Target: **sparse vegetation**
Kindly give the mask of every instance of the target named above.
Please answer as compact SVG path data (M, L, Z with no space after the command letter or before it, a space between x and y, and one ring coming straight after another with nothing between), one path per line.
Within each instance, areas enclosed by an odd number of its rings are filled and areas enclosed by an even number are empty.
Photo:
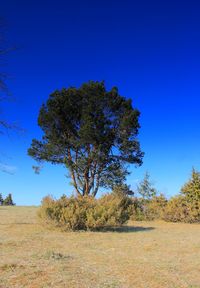
M58 288L101 288L109 287L122 288L142 288L146 287L155 288L184 288L199 287L200 282L199 275L200 257L199 253L200 241L200 229L196 224L170 223L160 221L146 222L129 222L127 226L104 232L62 232L56 229L50 229L39 224L36 215L39 208L33 207L10 207L0 206L0 213L0 283L0 287L7 288L13 287L18 288L30 288L34 287L41 288L47 287Z

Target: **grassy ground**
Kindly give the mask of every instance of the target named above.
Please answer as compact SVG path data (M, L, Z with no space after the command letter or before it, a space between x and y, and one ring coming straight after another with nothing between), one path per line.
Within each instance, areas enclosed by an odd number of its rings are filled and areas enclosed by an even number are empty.
M36 216L37 208L33 207L0 207L0 288L26 287L33 288L57 287L82 288L113 288L117 287L124 288L164 288L195 288L200 287L200 226L192 224L178 224L159 222L133 222L119 231L111 232L89 232L69 233L57 231L51 231L38 224Z

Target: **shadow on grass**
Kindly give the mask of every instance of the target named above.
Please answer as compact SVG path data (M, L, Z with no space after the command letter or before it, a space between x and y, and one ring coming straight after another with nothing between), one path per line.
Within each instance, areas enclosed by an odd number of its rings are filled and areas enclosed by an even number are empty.
M13 225L34 225L37 223L33 223L21 222L10 222L6 223L0 223L0 225L6 225L4 226ZM1 288L1 285L0 287Z
M110 232L127 233L144 232L146 232L151 231L155 229L154 227L150 227L134 226L122 226L120 227L110 227L102 229L102 231L100 228L99 232Z

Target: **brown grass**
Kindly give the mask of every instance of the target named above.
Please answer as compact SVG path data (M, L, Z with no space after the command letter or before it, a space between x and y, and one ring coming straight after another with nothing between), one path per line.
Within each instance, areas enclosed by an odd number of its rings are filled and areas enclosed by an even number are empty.
M195 288L200 287L200 226L196 224L177 224L161 222L132 222L127 226L112 232L64 232L46 229L37 223L36 213L37 207L0 207L0 288L20 288L24 287L35 288L60 287L79 288L113 288L117 287L124 288L173 288Z

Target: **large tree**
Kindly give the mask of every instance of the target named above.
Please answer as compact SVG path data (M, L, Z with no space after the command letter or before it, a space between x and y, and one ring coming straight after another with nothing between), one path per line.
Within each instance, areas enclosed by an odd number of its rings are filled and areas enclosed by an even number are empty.
M119 95L117 88L113 88L109 91L106 90L104 82L95 82L91 81L84 84L78 89L73 87L53 92L47 101L41 108L39 113L38 122L44 133L42 140L33 139L28 154L38 161L47 161L56 164L64 164L69 170L73 185L78 195L96 195L99 187L111 188L115 186L123 183L128 173L127 164L132 164L141 165L143 154L140 149L140 145L137 138L138 132L140 126L138 120L140 114L138 110L133 108L131 100Z

